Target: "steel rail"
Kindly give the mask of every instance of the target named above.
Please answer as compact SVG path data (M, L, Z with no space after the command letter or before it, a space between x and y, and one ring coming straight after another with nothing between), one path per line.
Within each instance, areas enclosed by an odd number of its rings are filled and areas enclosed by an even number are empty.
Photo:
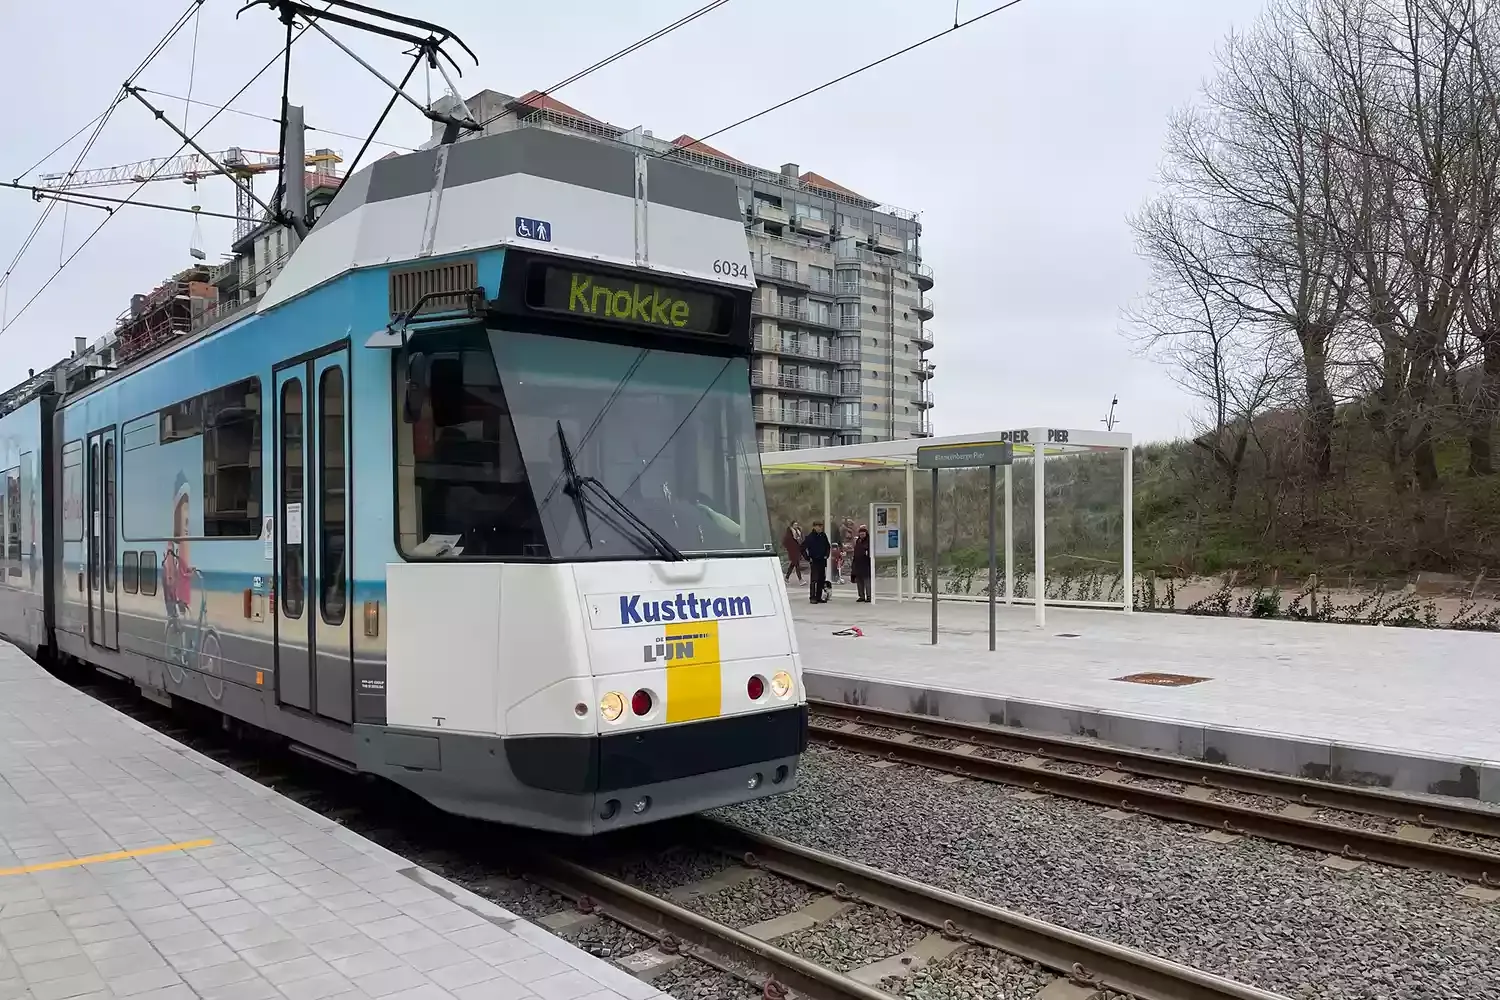
M809 705L816 714L842 721L899 729L916 734L1102 767L1126 773L1287 800L1304 805L1364 813L1421 826L1436 826L1500 839L1500 812L1453 803L1421 800L1383 789L1343 786L1314 779L1247 770L1233 766L1191 760L1130 748L1097 745L1072 738L1029 732L1011 732L983 725L945 720L880 709L809 699Z
M538 854L527 861L527 877L577 903L602 909L609 917L654 937L664 933L759 970L811 1000L891 1000L890 994L858 982L796 954L712 920L676 904L567 859L548 854Z
M1109 989L1146 1000L1285 1000L1284 996L1238 982L845 859L727 823L700 818L706 840L727 853L741 855L747 865L877 906L938 930L950 937L989 946L1047 967L1080 986Z
M815 725L809 729L812 738L865 754L993 782L1009 784L1175 821L1216 828L1232 834L1249 835L1353 859L1441 873L1492 886L1500 874L1500 855L1407 839L1373 831L1302 818L1123 783L1124 773L1114 779L1071 774L1028 763L1014 763L945 749L921 746L867 733Z

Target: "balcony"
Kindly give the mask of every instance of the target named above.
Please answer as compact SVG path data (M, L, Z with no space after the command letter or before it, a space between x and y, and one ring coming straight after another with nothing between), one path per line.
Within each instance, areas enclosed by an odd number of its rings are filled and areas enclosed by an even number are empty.
M924 359L917 361L914 367L914 371L919 380L927 380L935 377L935 365Z
M804 358L831 364L837 360L831 350L821 348L816 345L799 342L790 342L778 336L759 334L754 338L753 349L758 352Z
M836 295L842 297L859 297L862 293L860 282L839 282L836 287Z
M916 261L908 262L906 270L913 275L921 291L925 292L931 289L934 283L933 273L931 267Z
M774 259L764 259L758 258L753 261L754 272L761 277L782 284L794 285L800 287L807 287L808 283L799 274L799 269L796 262L786 262Z
M779 225L787 225L790 220L787 212L783 209L767 202L757 199L753 208L753 217L758 221Z
M806 306L794 301L781 300L778 304L777 317L804 324L824 327L830 329L839 329L830 311L820 310L815 313L807 309Z
M863 395L863 386L860 380L846 382L841 382L838 395L846 400L861 399Z
M841 312L837 326L838 329L844 331L859 331L862 325L861 320L861 316L857 314L851 315Z
M825 295L833 295L833 282L826 274L809 269L806 285L813 293Z
M838 363L845 366L850 365L859 366L862 361L862 349L857 345L847 345L839 348L837 359Z
M900 238L881 233L874 236L870 243L870 248L877 253L892 255L902 253L905 249L905 244Z
M930 328L923 324L911 337L912 341L923 351L932 349L934 345L933 337L933 333Z
M828 378L819 379L814 377L783 372L765 372L757 369L751 371L751 386L763 388L775 388L780 390L821 395L834 396L838 394L835 382Z
M803 215L796 218L795 227L798 231L821 236L828 236L831 231L831 225L825 220Z
M837 425L835 416L830 412L824 412L808 409L770 405L755 405L753 409L753 415L756 422L806 427L831 428Z
M934 314L933 301L930 297L923 295L914 309L922 320L930 320Z
M912 398L912 404L920 408L928 409L934 406L934 402L931 388L924 382L919 390Z

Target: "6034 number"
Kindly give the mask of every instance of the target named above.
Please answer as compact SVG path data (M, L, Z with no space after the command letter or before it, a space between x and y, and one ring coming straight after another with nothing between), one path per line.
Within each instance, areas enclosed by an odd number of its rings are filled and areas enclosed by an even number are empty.
M751 268L744 263L728 260L715 260L713 264L714 273L730 277L743 278L749 278L751 274Z

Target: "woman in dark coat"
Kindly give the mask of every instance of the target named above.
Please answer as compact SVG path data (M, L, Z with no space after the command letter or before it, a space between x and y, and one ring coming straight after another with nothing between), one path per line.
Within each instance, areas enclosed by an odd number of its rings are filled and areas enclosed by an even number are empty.
M857 602L869 603L871 592L871 561L869 532L866 526L860 525L853 548L851 575L857 586L858 595Z
M789 581L794 570L800 583L803 579L802 564L803 560L802 543L802 533L799 524L794 521L788 527L782 538L782 545L787 555L788 563L784 576L785 580Z

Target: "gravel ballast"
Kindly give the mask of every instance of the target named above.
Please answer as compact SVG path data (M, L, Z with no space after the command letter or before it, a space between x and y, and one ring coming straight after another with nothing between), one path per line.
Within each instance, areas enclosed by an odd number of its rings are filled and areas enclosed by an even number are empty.
M1456 896L1463 883L1451 877L1368 864L1350 873L1326 869L1319 854L1246 837L1225 845L1204 841L1202 829L1138 816L1109 820L1097 806L1053 797L1016 798L1003 786L977 781L939 784L933 771L902 765L877 770L856 754L815 745L806 756L797 790L717 812L725 819L1292 997L1322 1000L1500 1000L1500 904L1485 904Z

